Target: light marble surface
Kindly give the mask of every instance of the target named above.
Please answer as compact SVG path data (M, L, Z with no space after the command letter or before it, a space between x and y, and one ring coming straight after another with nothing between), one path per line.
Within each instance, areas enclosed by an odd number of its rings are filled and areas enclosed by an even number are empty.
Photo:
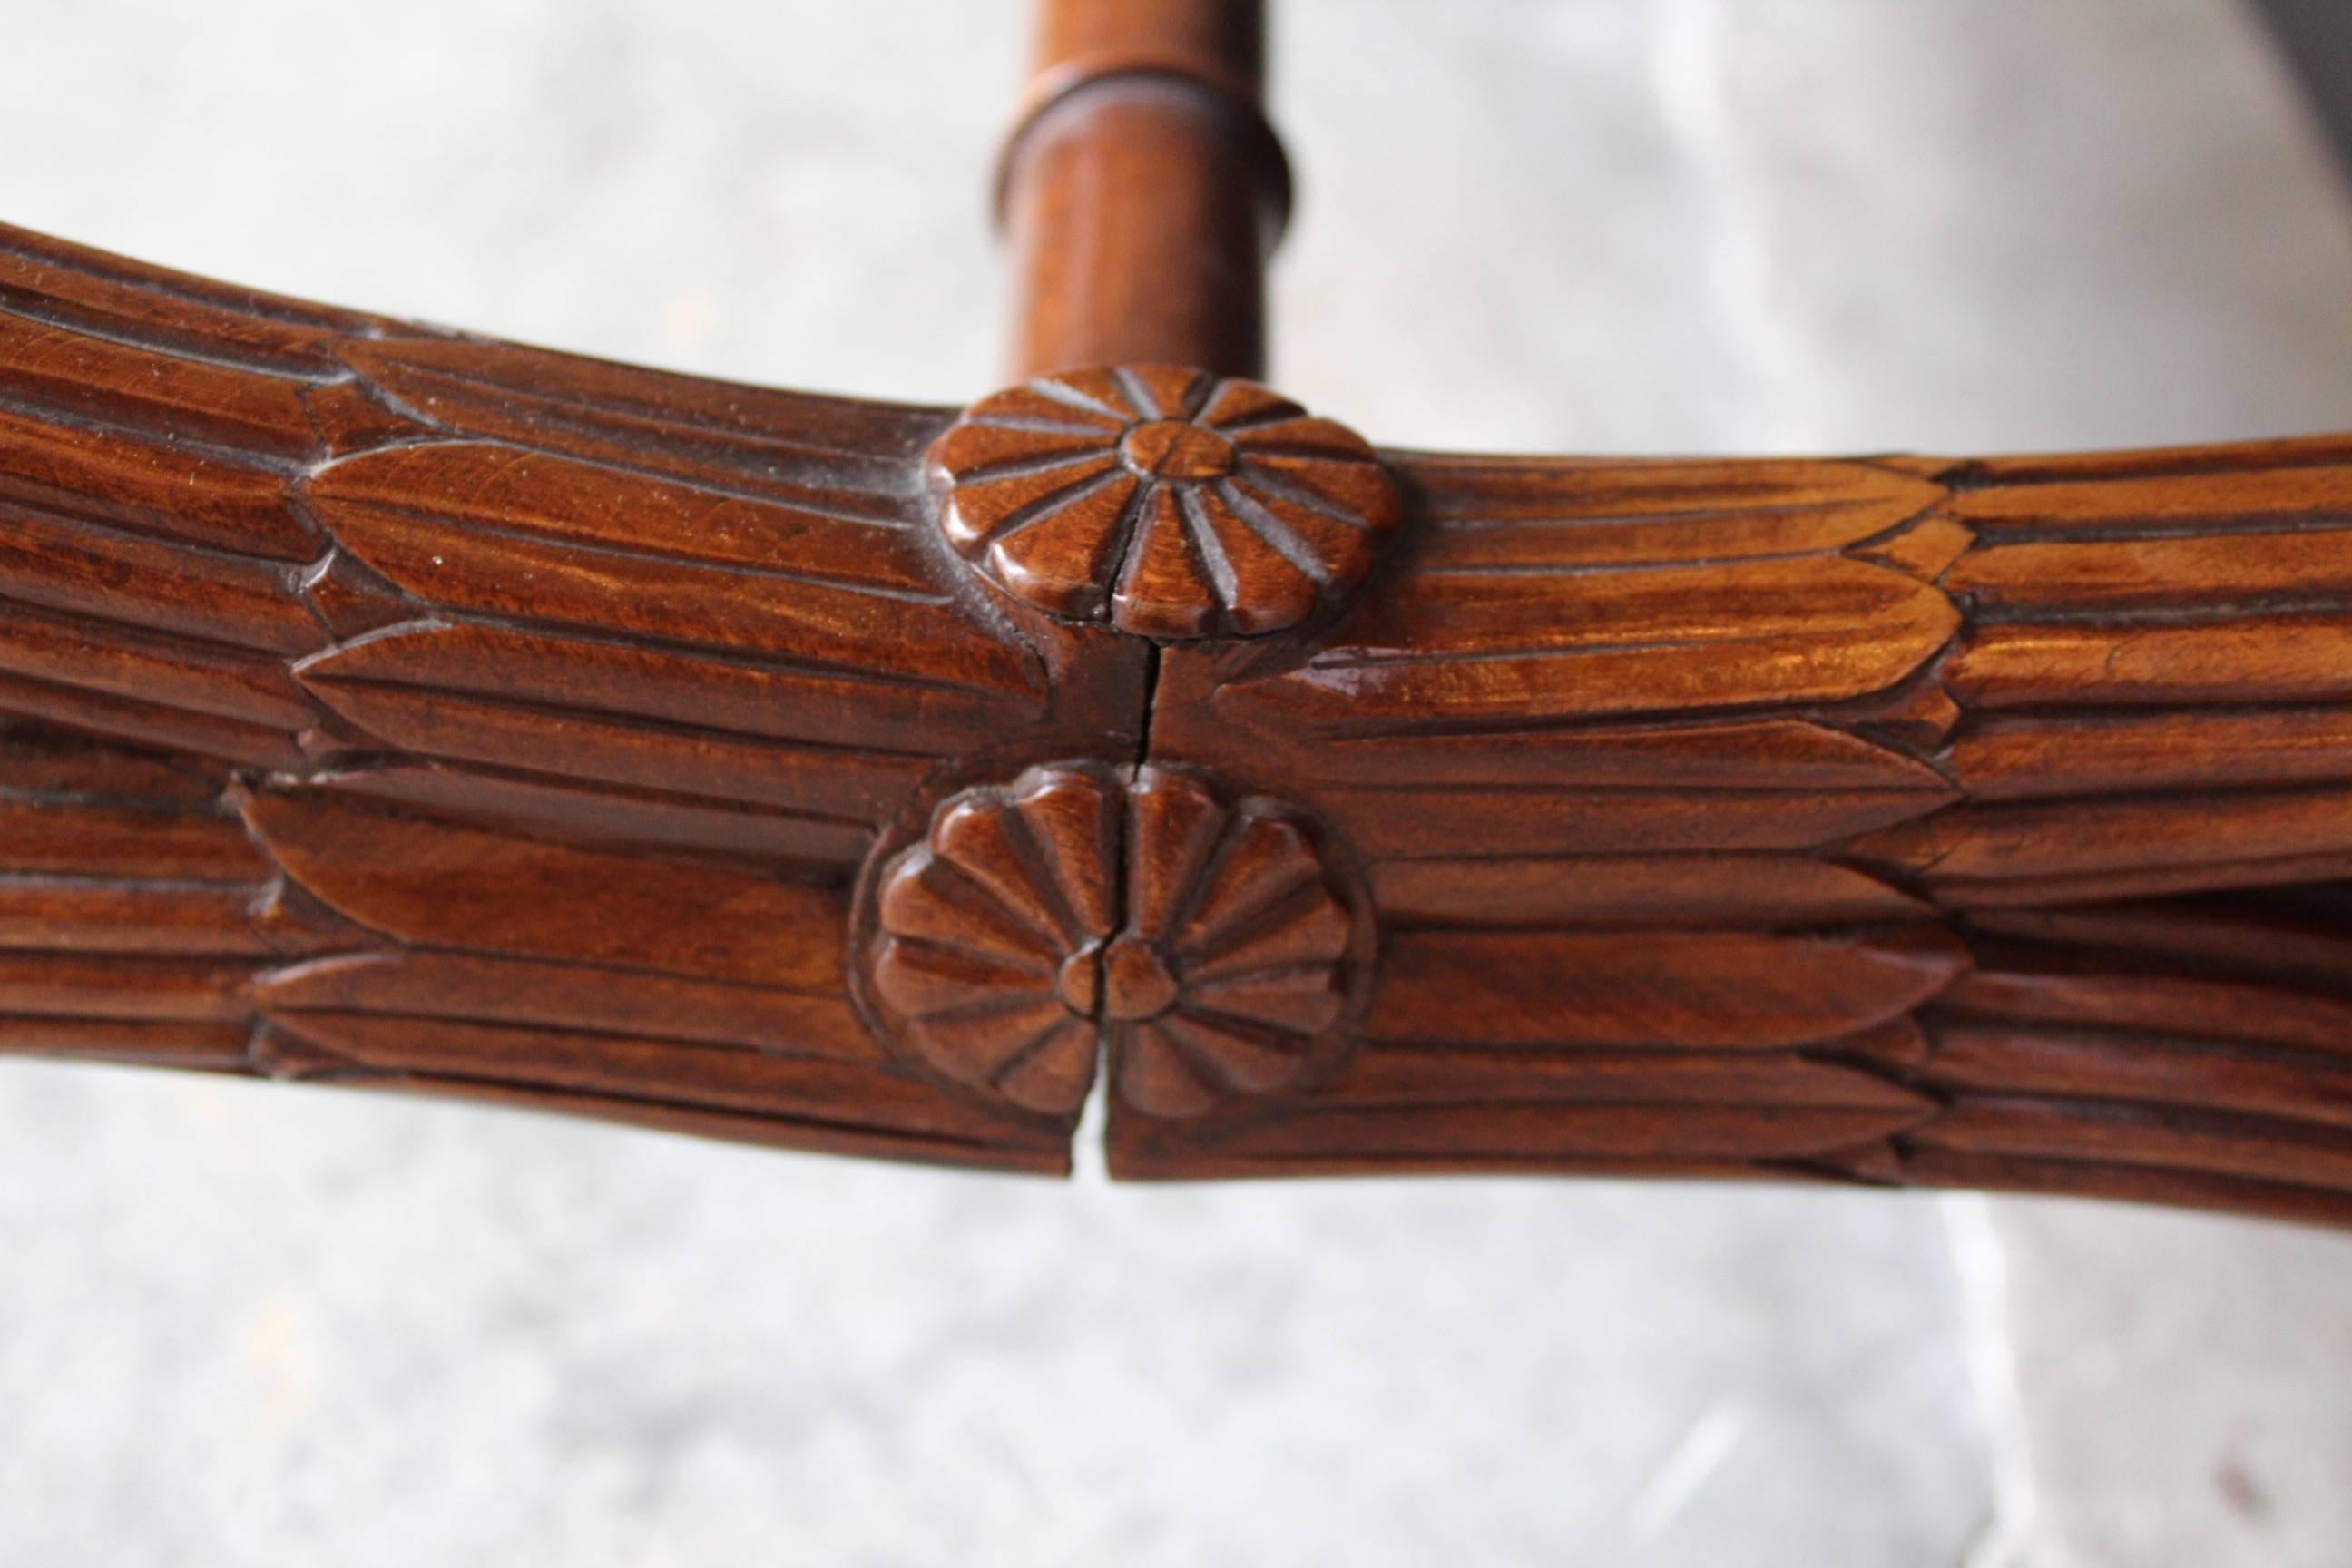
M1507 1181L1140 1191L903 1172L329 1092L10 1063L0 1068L0 1563L457 1565L1524 1563L1894 1568L2336 1568L2352 1556L2352 1241L2290 1230L2082 1205ZM2266 434L2352 424L2352 237L2344 199L2263 42L2228 0L1289 0L1278 33L1280 106L1304 191L1276 290L1281 383L1386 441L1597 451L2010 448ZM995 380L1001 275L982 220L986 163L1018 69L1019 8L1004 0L308 3L16 0L0 63L0 216L173 265L604 354L811 387L956 400Z

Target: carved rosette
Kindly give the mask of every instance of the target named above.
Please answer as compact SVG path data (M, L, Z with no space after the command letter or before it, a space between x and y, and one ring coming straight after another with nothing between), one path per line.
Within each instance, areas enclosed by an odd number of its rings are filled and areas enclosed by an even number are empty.
M1147 365L1070 371L998 393L973 405L931 450L943 531L954 549L1007 593L1049 613L1159 639L1261 635L1290 628L1349 594L1365 576L1402 511L1400 489L1362 437L1259 384L1180 367Z
M869 887L868 1005L888 1038L925 1068L1034 1112L1067 1116L1087 1098L1098 1055L1107 1050L1116 1090L1129 1106L1158 1117L1192 1117L1231 1099L1294 1090L1333 1063L1339 1026L1356 1007L1369 973L1370 910L1328 855L1316 825L1293 806L1258 796L1230 805L1202 777L1149 766L1128 773L1081 762L1034 768L1010 785L966 789L939 807L926 837L888 858Z

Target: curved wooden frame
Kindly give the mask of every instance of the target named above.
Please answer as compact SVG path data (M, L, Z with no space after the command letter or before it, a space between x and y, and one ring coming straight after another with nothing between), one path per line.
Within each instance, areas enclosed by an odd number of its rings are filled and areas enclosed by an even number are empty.
M714 384L251 294L10 230L0 235L0 1049L453 1093L790 1146L1026 1170L1060 1171L1098 1055L1109 1055L1113 1171L1150 1178L1432 1169L1737 1175L2081 1193L2352 1224L2352 437L2078 458L1659 462L1381 452L1258 385L1259 278L1286 185L1259 109L1255 5L1160 0L1132 6L1049 5L1042 84L1006 163L1006 216L1030 279L1021 384L963 414Z

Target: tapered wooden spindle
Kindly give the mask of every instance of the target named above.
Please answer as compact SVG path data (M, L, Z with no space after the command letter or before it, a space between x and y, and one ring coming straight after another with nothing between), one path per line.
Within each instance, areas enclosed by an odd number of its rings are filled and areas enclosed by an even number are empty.
M1262 373L1265 352L1264 268L1286 218L1290 185L1282 150L1260 107L1265 26L1258 0L1047 0L1041 11L1035 72L1002 162L1000 213L1015 253L1018 285L1014 372L1024 375L1086 363L1170 362L1239 375Z

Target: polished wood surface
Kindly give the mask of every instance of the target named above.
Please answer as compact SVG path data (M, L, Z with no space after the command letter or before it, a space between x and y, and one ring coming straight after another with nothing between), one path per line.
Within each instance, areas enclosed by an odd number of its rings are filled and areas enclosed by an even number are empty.
M0 1002L7 1047L448 1090L814 1147L1044 1169L1066 1163L1066 1128L971 1106L892 1060L856 1016L845 984L850 884L876 837L934 777L1134 742L1145 660L1109 635L970 605L973 590L933 546L920 458L950 414L727 387L470 340L215 287L11 231L0 236Z
M1003 156L999 203L1014 257L1019 325L1012 369L1020 376L1098 363L1164 362L1244 376L1261 373L1265 358L1264 268L1286 221L1290 182L1282 149L1261 110L1265 21L1261 0L1046 0L1040 8L1035 74Z
M1619 462L1393 456L1415 507L1389 572L1354 611L1308 645L1170 648L1162 656L1150 728L1154 761L1231 773L1312 808L1361 857L1381 921L1381 979L1346 1068L1306 1094L1181 1124L1113 1113L1113 1166L1129 1174L1486 1168L1807 1173L1886 1184L2032 1185L2352 1219L2352 663L2341 652L2352 566L2352 439L2328 438L2201 450L2002 461Z
M1076 371L1036 378L973 405L932 448L931 464L948 542L1006 594L1045 612L1156 639L1258 635L1288 629L1348 599L1362 584L1402 516L1402 493L1367 441L1262 385L1178 366L1145 365Z
M1450 456L1381 447L1258 383L1257 275L1280 204L1257 151L1255 5L1049 6L1037 106L1007 162L1015 243L1030 249L1024 379L957 411L709 384L261 295L0 230L0 1050L444 1093L815 1150L1057 1172L1100 1075L1115 1173L1145 1178L1508 1169L2083 1193L2352 1225L2352 437L2080 457L1654 461ZM1142 173L1101 200L1080 170L1135 154Z

